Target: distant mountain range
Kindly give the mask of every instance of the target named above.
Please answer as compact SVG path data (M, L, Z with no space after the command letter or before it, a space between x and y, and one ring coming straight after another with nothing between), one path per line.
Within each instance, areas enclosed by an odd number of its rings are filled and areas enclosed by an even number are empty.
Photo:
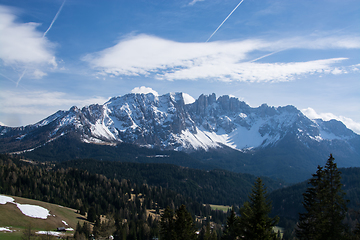
M91 144L116 146L123 143L132 144L141 147L171 151L182 151L206 165L238 172L243 172L283 179L290 182L295 182L307 179L316 171L316 166L324 164L331 152L335 158L339 167L360 166L360 136L349 129L342 122L336 121L310 120L303 113L293 106L273 107L264 104L254 109L239 99L225 95L218 98L214 95L202 95L192 103L187 102L187 95L182 93L170 93L160 96L150 94L129 94L111 99L103 105L94 104L80 109L74 106L69 111L60 111L35 124L22 127L12 127L0 126L0 152L22 152L30 151L34 154L42 148L53 146L59 140L65 136L70 136L84 143Z

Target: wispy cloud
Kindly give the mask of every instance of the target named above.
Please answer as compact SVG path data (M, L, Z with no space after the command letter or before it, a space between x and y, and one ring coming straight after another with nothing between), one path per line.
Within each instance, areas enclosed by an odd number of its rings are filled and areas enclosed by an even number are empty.
M270 82L287 81L294 79L301 75L318 73L323 74L342 74L347 72L335 70L340 69L333 65L343 62L347 58L318 59L302 62L284 62L266 63L263 58L275 52L291 49L317 49L360 48L360 37L343 36L322 38L307 38L301 37L271 41L252 39L240 41L220 41L204 43L181 43L143 34L123 39L114 46L95 53L86 55L83 60L87 62L100 73L115 76L127 75L132 76L142 75L147 76L153 75L156 79L173 80L179 80L216 79L222 81L244 81L257 82L266 81ZM264 56L256 59L262 59L262 63L254 61L253 54L263 52Z
M71 106L75 105L79 107L85 106L85 105L98 103L103 104L107 99L100 97L87 98L71 97L66 94L62 92L55 92L41 91L29 92L3 91L0 97L0 102L3 107L2 111L18 111L17 108L19 107L40 106L44 106L57 107L65 105Z
M86 98L82 97L70 96L62 92L34 91L36 92L18 91L2 91L0 98L0 106L1 104L0 114L9 115L11 116L18 115L26 116L27 118L34 119L34 123L40 120L39 117L45 118L46 117L60 109L67 110L72 106L82 107L86 105L93 104L102 104L108 99L101 97L94 97ZM4 124L14 126L10 120L6 123L4 119ZM21 123L14 125L21 125L22 120L17 120ZM26 122L29 122L29 119L26 119Z
M360 123L358 122L356 122L350 118L349 118L342 116L337 116L332 113L318 113L313 109L309 107L310 108L303 109L301 110L308 118L313 119L321 119L325 121L328 121L334 119L343 122L346 126L348 128L354 131L355 133L360 134Z
M191 6L195 4L196 2L205 1L203 0L193 0L188 4Z
M54 45L45 38L42 37L43 34L35 29L39 26L39 24L30 22L31 23L20 23L16 22L16 17L9 8L0 5L0 57L4 62L6 64L43 64L43 63L52 65L56 64L54 60L55 57L52 50Z
M41 32L36 29L39 25L38 23L28 22L30 23L20 23L16 21L17 18L12 9L4 6L0 6L0 58L5 66L11 67L18 70L25 69L34 77L37 78L41 76L40 72L40 68L56 67L57 65L53 51L55 45L49 41Z

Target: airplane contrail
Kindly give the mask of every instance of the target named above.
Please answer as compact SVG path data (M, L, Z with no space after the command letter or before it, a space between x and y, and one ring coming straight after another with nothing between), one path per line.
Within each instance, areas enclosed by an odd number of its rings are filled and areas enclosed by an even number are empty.
M48 28L44 33L42 37L43 38L44 38L53 25L60 13L66 1L67 0L64 0L62 4L56 14ZM27 69L27 68L26 66L23 72L16 83L16 87L17 87L19 83L25 74L25 73Z
M218 27L211 35L206 41L207 43L212 37L220 28L227 20L240 5L244 0L241 0L237 5L230 13L223 21Z
M67 0L64 0L58 11L52 21L50 25L46 31L44 32L43 36L44 38L47 33L49 31L56 20L62 9L66 1Z
M25 74L25 73L27 69L27 68L26 66L23 72L16 83L16 87L18 87L19 83Z
M287 49L280 49L282 50L275 51L270 53L257 58L250 61L249 60L250 64L252 62L254 62L261 59L272 55L280 52L285 50Z

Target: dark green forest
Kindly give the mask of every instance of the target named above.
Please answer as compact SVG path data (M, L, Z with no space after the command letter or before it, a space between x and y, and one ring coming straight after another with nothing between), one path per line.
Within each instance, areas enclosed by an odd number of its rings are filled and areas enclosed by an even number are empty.
M31 163L20 160L20 156L3 154L0 157L0 193L50 202L78 209L81 214L88 213L89 220L100 229L107 228L98 224L98 215L112 216L113 222L111 229L115 229L125 239L148 239L159 236L160 226L159 219L153 219L145 214L147 209L152 209L159 213L168 206L173 211L184 205L194 221L194 229L202 229L204 235L209 226L209 221L196 221L198 215L202 218L211 219L213 231L217 234L208 235L220 239L231 211L227 213L212 210L208 204L216 203L234 205L236 214L239 214L244 202L249 201L249 195L257 178L248 174L240 174L219 170L199 170L171 165L172 164L129 163L102 161L90 159L80 159L60 162L47 162ZM303 203L303 194L309 186L307 182L284 187L284 183L263 177L263 183L268 193L266 196L272 204L270 217L279 216L278 226L284 228L284 239L292 239L295 235L295 228L300 213L304 212ZM348 227L350 233L355 229L360 220L360 168L340 168L342 188L346 194L345 199L349 201L347 205L348 210L343 221ZM79 226L78 234L87 234L88 226Z
M101 161L92 159L80 159L76 160L67 161L56 164L56 168L76 168L86 170L91 173L95 173L102 174L109 178L114 178L119 180L124 179L128 179L132 182L140 185L145 183L152 186L156 186L169 189L202 203L228 205L242 205L247 199L249 193L256 178L255 176L248 174L236 173L218 169L207 171L187 168L169 164L145 163L147 164L119 162ZM264 177L263 180L269 192L284 186L285 182Z
M80 170L72 168L52 170L52 165L42 164L34 164L21 161L18 157L1 154L0 159L0 193L39 200L77 209L83 214L93 211L95 216L103 215L116 216L117 219L126 219L126 226L122 227L127 230L126 235L128 239L150 239L154 236L158 236L158 222L150 217L146 215L146 209L153 209L159 213L159 210L169 206L173 209L185 204L192 216L211 217L212 221L219 225L226 220L226 213L211 209L208 205L204 205L180 194L162 187L153 187L146 184L136 184L124 179L120 181L116 179L109 179L103 175L99 174L92 174L85 170ZM149 229L146 233L140 229ZM95 219L87 219L93 221Z

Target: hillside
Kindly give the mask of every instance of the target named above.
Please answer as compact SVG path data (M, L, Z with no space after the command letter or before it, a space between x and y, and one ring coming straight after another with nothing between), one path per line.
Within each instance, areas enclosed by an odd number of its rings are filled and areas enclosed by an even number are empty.
M53 164L37 164L24 162L19 159L6 155L0 155L0 178L5 180L0 182L0 193L9 195L18 196L44 201L76 209L83 215L94 216L90 221L96 221L100 215L106 215L113 219L117 219L122 223L120 227L129 238L147 239L158 235L158 221L148 214L148 209L158 213L162 209L169 206L175 209L184 204L193 217L198 216L199 220L207 216L211 216L212 221L220 227L226 220L226 214L222 211L212 210L209 206L195 201L188 197L167 189L160 187L153 187L146 184L137 185L129 180L123 179L120 181L116 179L111 179L99 174L92 174L87 171L69 168L67 169L52 169ZM198 222L200 229L202 225L202 221ZM144 232L144 228L149 230ZM128 231L129 228L134 230Z
M82 224L85 221L83 216L76 212L77 210L61 206L57 204L53 204L41 201L19 197L13 196L6 196L7 198L11 198L15 201L11 203L9 202L0 204L0 227L5 227L11 231L0 232L0 239L7 239L10 235L19 236L19 240L22 233L23 229L30 226L32 230L36 232L43 231L51 231L53 235L57 234L65 236L69 236L73 234L78 222ZM26 206L39 206L48 210L50 215L45 219L27 216L18 208L16 204L20 204ZM65 233L55 232L59 227L63 227L69 230ZM4 197L4 195L0 195L0 199Z
M127 179L136 184L141 185L145 183L151 186L156 186L169 189L191 198L199 202L207 204L235 205L240 206L246 201L256 178L254 175L239 173L216 169L207 171L181 167L172 164L152 163L143 164L139 163L101 161L92 159L76 159L78 160L66 161L56 164L57 169L77 168L85 170L91 173L96 173L104 175L110 179L114 178L119 180L123 179ZM263 180L269 192L282 187L286 184L282 181L277 181L263 176Z
M76 138L72 133L49 143L32 151L25 152L20 155L23 157L37 161L52 161L59 162L77 159L91 158L94 159L108 161L133 162L142 163L163 163L174 164L186 167L209 170L214 168L214 166L200 161L184 152L174 151L164 151L154 148L141 147L133 144L125 143L120 143L115 146L105 145L101 145L85 143Z

